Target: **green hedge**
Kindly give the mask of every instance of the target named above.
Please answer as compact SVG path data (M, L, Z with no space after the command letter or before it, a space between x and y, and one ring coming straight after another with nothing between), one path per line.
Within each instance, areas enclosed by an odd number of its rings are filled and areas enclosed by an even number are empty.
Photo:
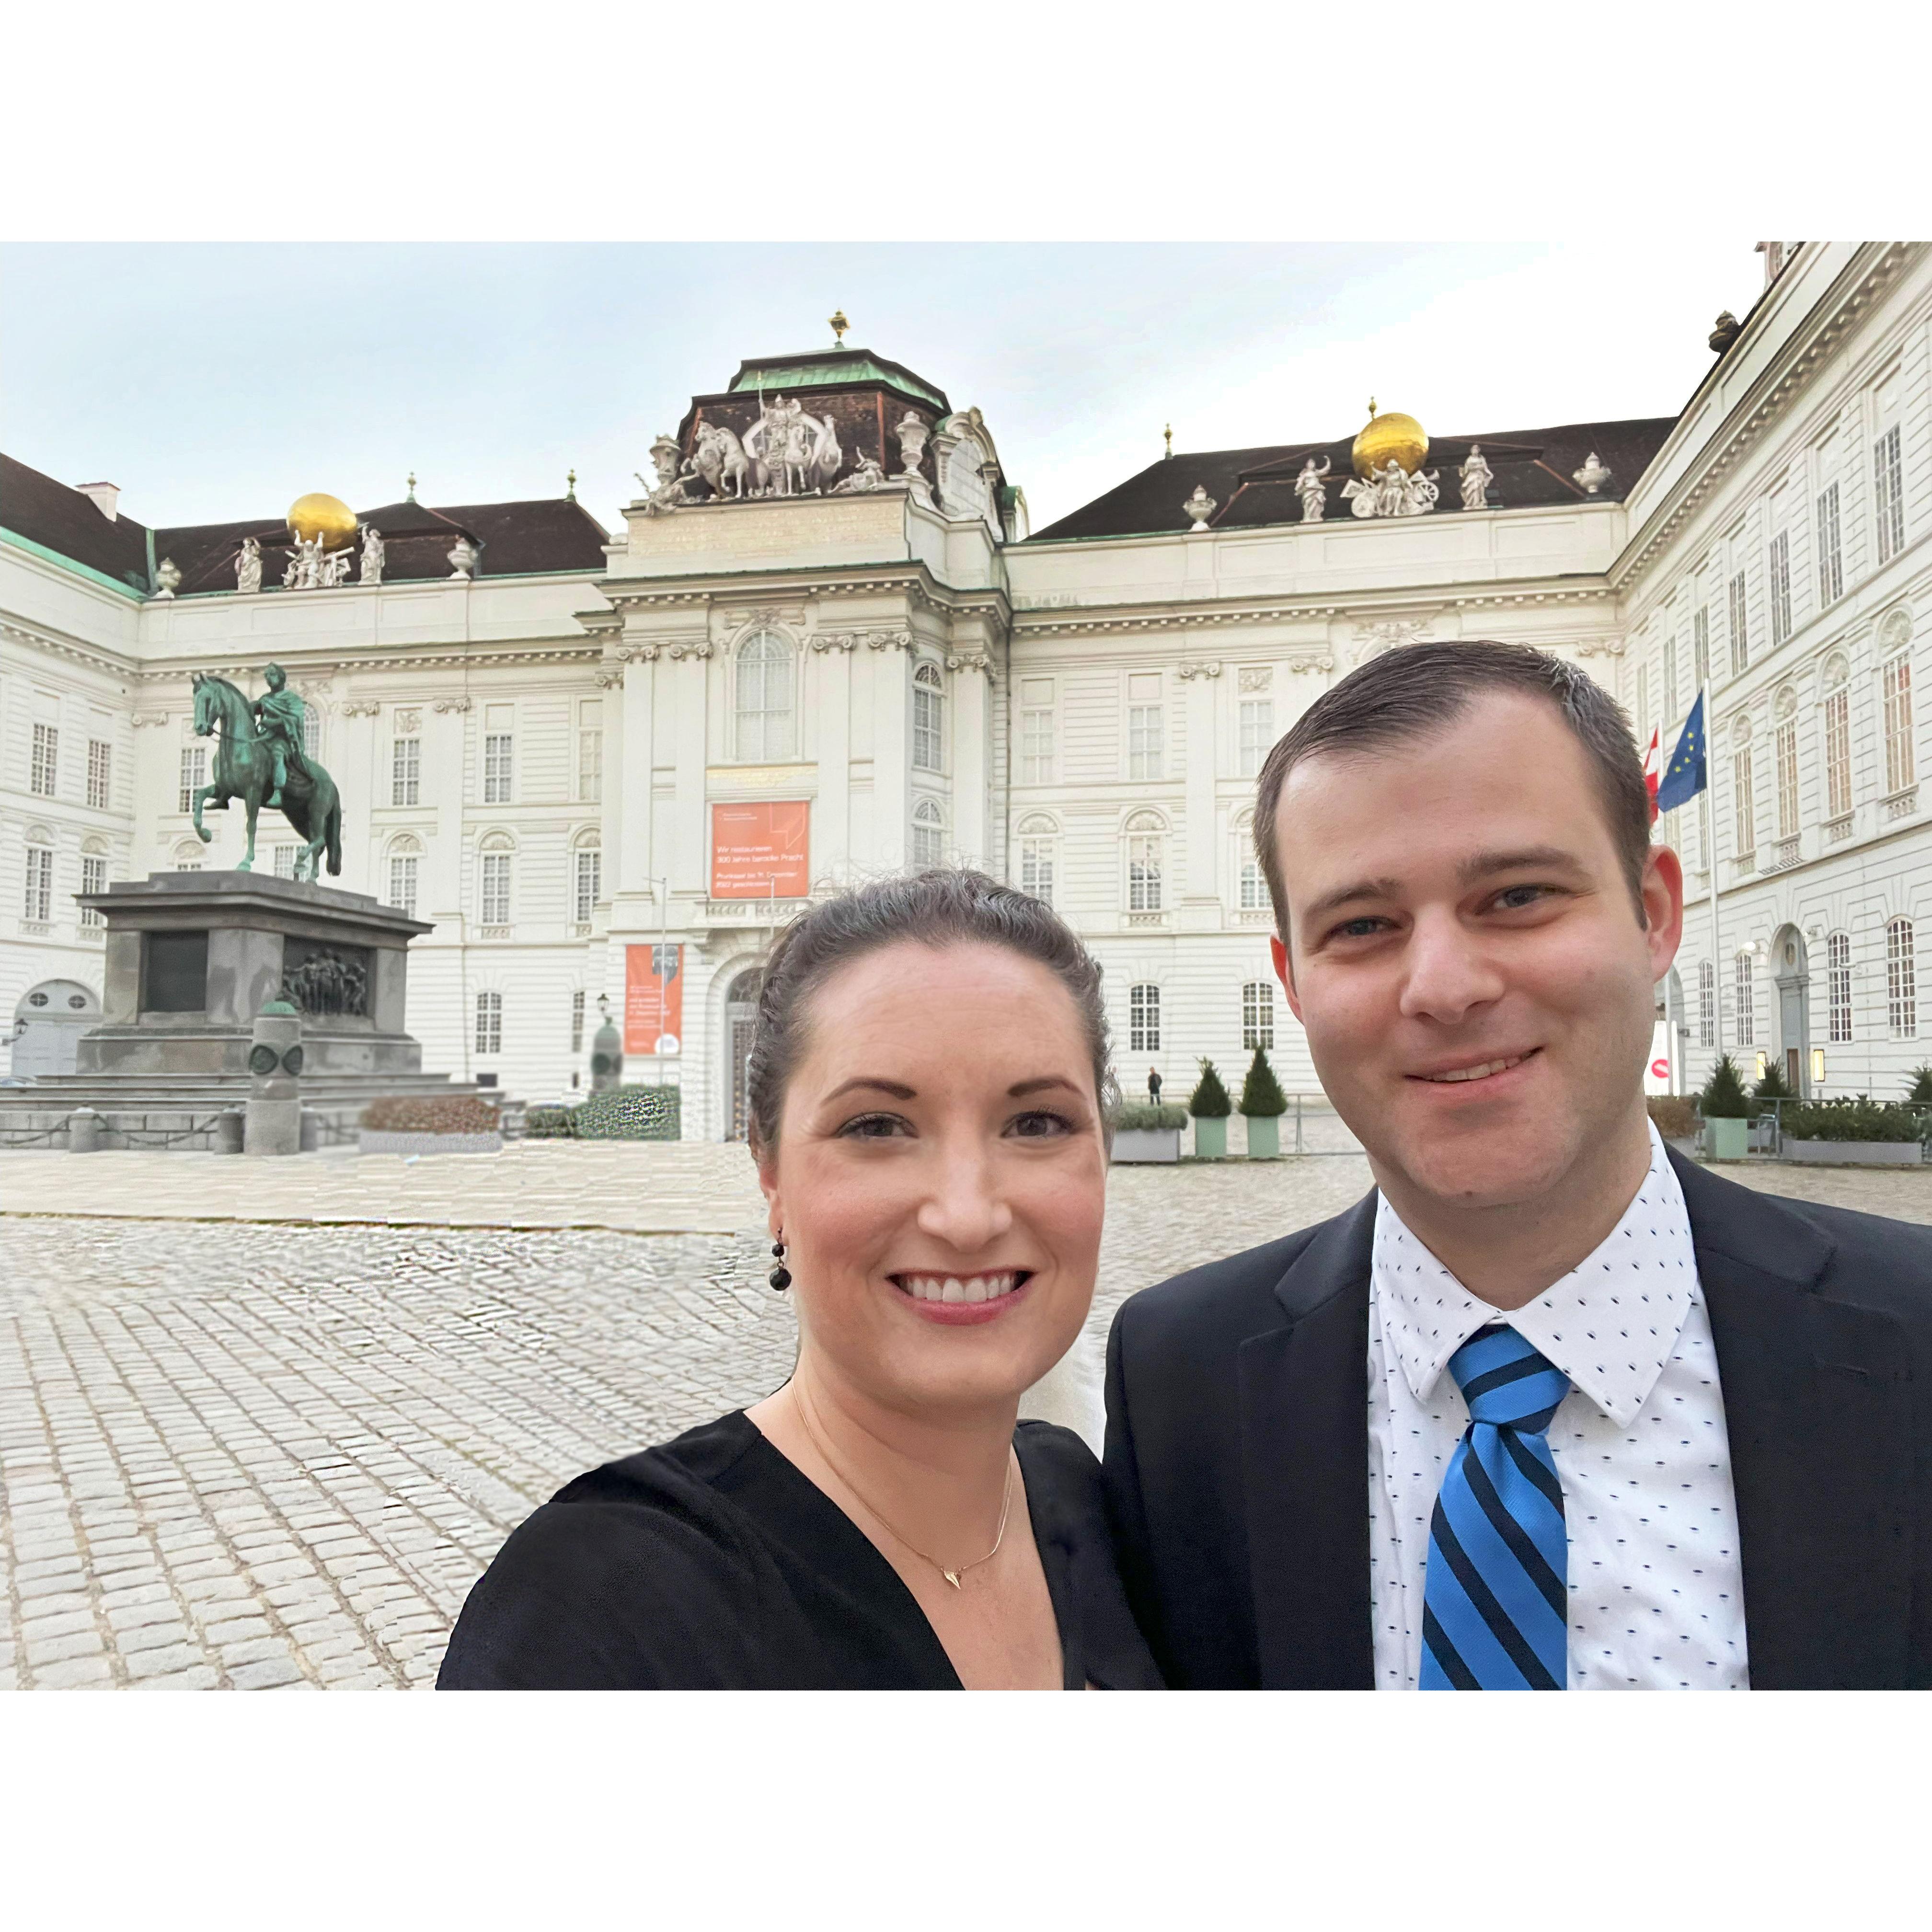
M571 1109L563 1106L533 1106L526 1109L525 1118L526 1137L531 1138L572 1138Z
M1178 1130L1184 1126L1188 1117L1186 1109L1180 1105L1124 1102L1118 1107L1113 1123L1116 1131Z
M1781 1111L1782 1134L1785 1138L1810 1141L1901 1143L1920 1140L1927 1127L1928 1116L1905 1105L1875 1101L1863 1096L1784 1106Z
M526 1132L528 1138L616 1140L676 1140L681 1138L680 1090L675 1086L654 1087L632 1084L592 1094L574 1108L558 1106L532 1106L526 1112Z

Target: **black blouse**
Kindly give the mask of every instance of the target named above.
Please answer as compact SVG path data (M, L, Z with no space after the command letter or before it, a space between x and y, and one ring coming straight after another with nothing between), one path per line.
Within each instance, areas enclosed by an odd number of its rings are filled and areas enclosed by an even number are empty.
M960 1679L916 1600L879 1550L837 1506L738 1411L664 1444L591 1471L568 1485L514 1532L466 1601L438 1677L439 1689L960 1689ZM1097 1462L1077 1435L1050 1424L1028 1421L1014 1435L1028 1504L1059 1630L1066 1688L1160 1688L1158 1672L1129 1611L1106 1531Z

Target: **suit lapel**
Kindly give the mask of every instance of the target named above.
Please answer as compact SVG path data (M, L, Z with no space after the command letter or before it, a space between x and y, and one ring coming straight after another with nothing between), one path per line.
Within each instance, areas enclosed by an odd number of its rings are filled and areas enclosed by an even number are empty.
M1906 1682L1910 1667L1911 1424L1904 1376L1907 1340L1893 1316L1851 1304L1820 1286L1834 1250L1828 1234L1774 1199L1726 1181L1673 1156L1684 1192L1718 1357L1738 1521L1750 1681L1755 1688L1874 1688Z
M1316 1235L1276 1287L1287 1324L1252 1336L1239 1349L1238 1372L1249 1552L1262 1684L1268 1688L1372 1688L1374 1683L1369 1583L1366 1390L1369 1279L1375 1203L1373 1195Z

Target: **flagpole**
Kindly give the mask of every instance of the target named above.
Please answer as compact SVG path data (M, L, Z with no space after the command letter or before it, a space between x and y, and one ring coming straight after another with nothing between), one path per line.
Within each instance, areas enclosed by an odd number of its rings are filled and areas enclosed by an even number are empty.
M1719 866L1714 836L1714 792L1715 777L1708 682L1701 687L1700 700L1703 730L1703 754L1706 769L1704 848L1710 892L1712 947L1714 1041L1718 1054L1724 1052L1722 1016L1722 971L1718 904Z

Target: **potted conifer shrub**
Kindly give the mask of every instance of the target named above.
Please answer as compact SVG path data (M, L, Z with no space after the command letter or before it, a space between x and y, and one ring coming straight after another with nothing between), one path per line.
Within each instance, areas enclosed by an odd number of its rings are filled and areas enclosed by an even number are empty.
M1226 1154L1227 1119L1232 1111L1232 1100L1210 1059L1204 1057L1200 1060L1201 1076L1187 1106L1195 1122L1194 1154L1198 1158L1222 1158Z
M1700 1096L1700 1109L1706 1124L1706 1156L1713 1160L1744 1160L1748 1150L1749 1120L1752 1106L1732 1056L1727 1052L1721 1054Z
M1777 1151L1778 1136L1776 1127L1768 1132L1764 1126L1765 1117L1770 1116L1781 1126L1780 1105L1798 1099L1776 1059L1767 1058L1763 1072L1752 1089L1754 1118L1749 1127L1749 1143L1751 1151L1766 1153Z
M1288 1104L1269 1063L1265 1049L1257 1046L1244 1081L1239 1107L1246 1124L1247 1152L1250 1157L1277 1155L1280 1151L1279 1120Z

